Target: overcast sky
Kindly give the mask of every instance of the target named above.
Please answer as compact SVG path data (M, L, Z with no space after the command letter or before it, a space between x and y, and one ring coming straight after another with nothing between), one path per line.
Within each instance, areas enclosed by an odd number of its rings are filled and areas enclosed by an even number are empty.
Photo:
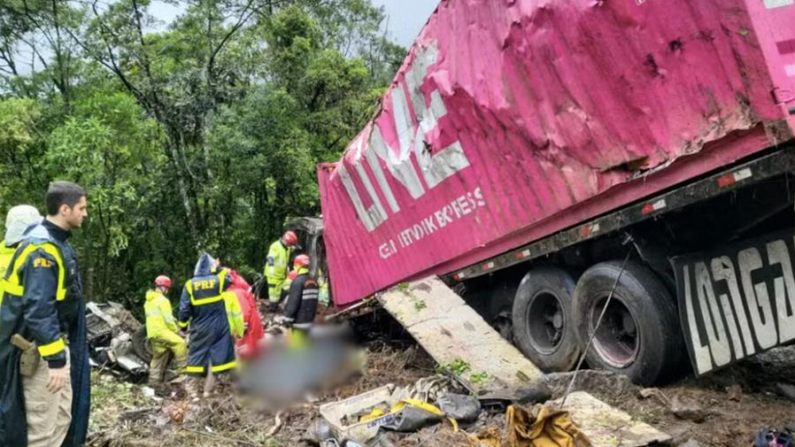
M438 0L371 0L374 5L383 6L388 17L385 23L389 34L397 43L405 47L409 47L416 37L438 4ZM152 14L164 22L170 22L179 13L181 9L159 1L153 1L152 6Z
M389 34L401 45L405 47L409 47L439 3L437 0L372 0L373 4L380 6L384 6L388 19L387 23Z

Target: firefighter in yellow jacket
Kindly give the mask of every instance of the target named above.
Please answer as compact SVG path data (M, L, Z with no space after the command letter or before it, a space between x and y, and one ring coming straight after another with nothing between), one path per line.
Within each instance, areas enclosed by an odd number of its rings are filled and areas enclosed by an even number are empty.
M187 348L186 343L178 333L178 328L169 299L165 296L171 288L171 279L162 275L155 278L155 290L147 290L145 306L147 336L152 344L153 355L149 375L149 383L152 387L162 383L172 354L174 359L174 365L180 374L185 368L187 360Z
M268 289L269 307L271 311L275 311L281 299L284 284L291 269L290 262L294 248L298 241L297 233L291 231L286 231L280 240L276 241L270 246L264 271L264 275L268 283Z

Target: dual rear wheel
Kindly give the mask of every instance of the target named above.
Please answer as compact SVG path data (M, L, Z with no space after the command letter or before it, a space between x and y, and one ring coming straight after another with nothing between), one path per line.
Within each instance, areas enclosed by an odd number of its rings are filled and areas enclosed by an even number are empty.
M600 314L604 311L604 316L586 354L587 363L592 368L609 370L629 376L633 382L644 385L659 383L674 375L680 366L685 350L679 326L676 304L668 289L658 276L647 267L637 262L627 262L622 273L621 262L612 261L598 264L589 269L575 282L570 274L560 268L542 267L534 269L524 277L518 289L513 306L513 320L514 340L521 351L545 372L566 371L574 368L590 337L595 331ZM615 289L607 308L608 297L615 284Z

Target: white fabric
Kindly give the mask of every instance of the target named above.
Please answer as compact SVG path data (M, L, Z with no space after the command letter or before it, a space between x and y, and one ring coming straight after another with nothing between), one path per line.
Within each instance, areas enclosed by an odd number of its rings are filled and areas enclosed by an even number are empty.
M28 205L19 205L10 209L7 215L6 222L5 244L9 247L18 243L22 240L25 230L32 225L41 222L42 218L38 211L35 207Z

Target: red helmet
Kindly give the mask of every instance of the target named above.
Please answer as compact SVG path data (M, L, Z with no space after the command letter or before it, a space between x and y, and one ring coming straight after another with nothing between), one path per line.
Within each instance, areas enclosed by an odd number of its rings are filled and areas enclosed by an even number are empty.
M298 238L296 233L292 231L286 231L282 237L282 242L287 246L292 246L296 244L298 242Z
M171 288L172 284L171 279L168 277L164 275L159 275L155 280L155 285L167 288Z
M302 267L308 267L310 264L310 258L309 256L305 254L301 254L296 257L294 261L294 266L295 268Z

